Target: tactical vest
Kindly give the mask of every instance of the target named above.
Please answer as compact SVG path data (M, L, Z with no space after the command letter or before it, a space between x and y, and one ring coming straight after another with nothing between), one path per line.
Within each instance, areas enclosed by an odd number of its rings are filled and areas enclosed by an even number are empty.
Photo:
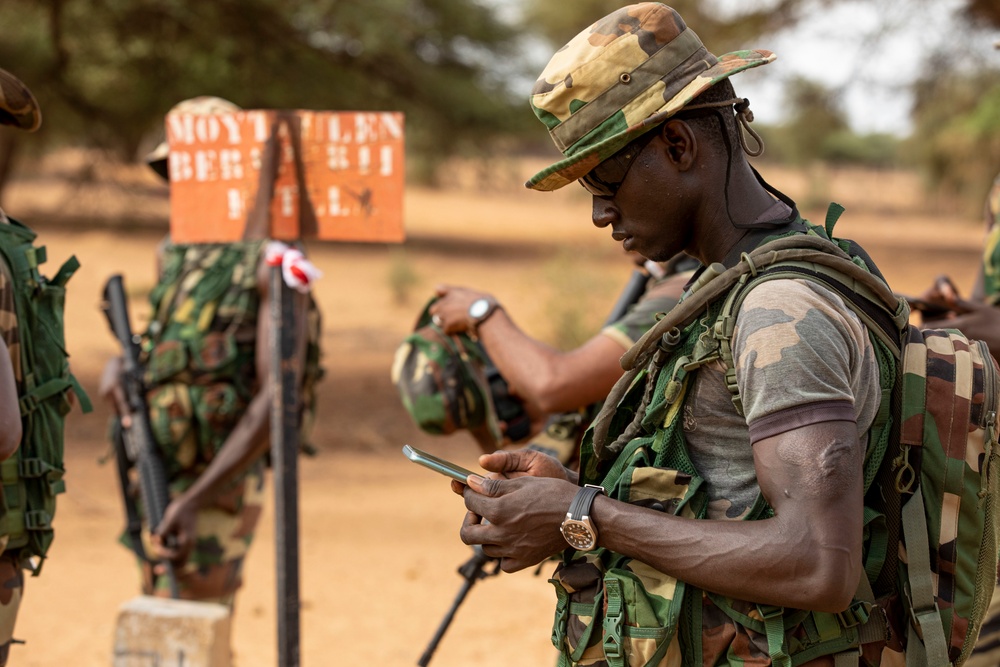
M64 337L63 311L67 282L80 266L75 257L68 259L51 279L43 275L39 268L46 260L45 247L34 245L35 233L15 220L9 218L9 223L0 223L0 255L9 268L16 318L17 342L11 345L10 352L19 358L15 368L22 425L22 438L16 454L0 464L3 492L0 496L0 536L6 543L6 549L29 567L29 558L35 562L34 574L38 574L54 538L53 520L56 509L56 496L64 492L64 420L72 405L70 392L75 393L84 412L90 412L90 402L70 370Z
M183 485L199 475L222 446L253 399L257 381L256 360L258 318L268 314L259 312L258 273L264 241L218 244L168 244L163 251L161 278L149 295L153 314L143 342L146 365L145 378L152 431L163 456L172 486ZM302 389L303 431L315 410L315 384L322 374L319 362L320 315L313 301L309 299L307 356Z
M907 325L908 309L881 282L872 279L862 251L849 242L829 240L838 211L832 209L825 229L807 224L807 232L769 238L731 270L719 266L716 281L708 270L686 293L680 305L623 357L623 366L634 369L615 388L581 447L581 483L601 484L611 498L695 519L706 517L707 499L685 443L682 421L683 398L700 366L722 359L736 408L741 412L730 343L741 300L757 281L778 278L805 278L833 288L866 326L879 364L882 401L869 432L863 472L865 494L863 574L853 603L843 613L831 614L754 604L699 590L639 562L602 548L586 553L567 551L552 580L558 597L552 641L561 652L561 664L668 667L714 664L768 664L789 666L836 654L839 663L858 665L860 647L871 647L873 665L888 637L897 651L906 643L908 665L960 664L972 648L992 586L996 560L997 370L984 346L947 330L922 332ZM774 514L760 493L744 520L764 519ZM962 522L943 520L941 503ZM840 256L833 270L825 257L832 253ZM902 352L902 332L907 330L906 355ZM922 639L913 633L919 623Z

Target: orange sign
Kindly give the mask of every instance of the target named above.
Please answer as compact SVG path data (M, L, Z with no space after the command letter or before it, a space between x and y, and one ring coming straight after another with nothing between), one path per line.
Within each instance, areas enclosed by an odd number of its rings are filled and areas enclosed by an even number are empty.
M166 133L170 148L169 165L171 209L170 213L171 239L177 243L228 242L245 238L312 239L337 241L400 242L404 241L403 214L404 165L403 114L395 112L345 112L252 110L219 115L167 114Z

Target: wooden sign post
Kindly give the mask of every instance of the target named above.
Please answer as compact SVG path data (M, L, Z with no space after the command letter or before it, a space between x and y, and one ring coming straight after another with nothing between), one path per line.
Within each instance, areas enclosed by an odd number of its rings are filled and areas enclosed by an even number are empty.
M176 243L232 242L249 239L403 242L404 234L402 219L404 179L403 115L395 112L344 112L255 110L215 115L170 114L167 118L167 136L170 147L169 170L171 186L171 240ZM282 275L281 263L270 268L271 368L272 397L270 433L274 485L279 667L300 666L299 595L298 469L300 397L298 383L302 371L297 360L295 297Z

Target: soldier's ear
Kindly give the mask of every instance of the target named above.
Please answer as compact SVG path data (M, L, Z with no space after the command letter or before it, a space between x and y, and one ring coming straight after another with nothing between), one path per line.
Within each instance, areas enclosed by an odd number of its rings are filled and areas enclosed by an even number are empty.
M665 154L678 170L687 172L693 165L698 155L698 143L696 134L688 123L680 119L672 119L664 123L660 131L660 136L665 148Z

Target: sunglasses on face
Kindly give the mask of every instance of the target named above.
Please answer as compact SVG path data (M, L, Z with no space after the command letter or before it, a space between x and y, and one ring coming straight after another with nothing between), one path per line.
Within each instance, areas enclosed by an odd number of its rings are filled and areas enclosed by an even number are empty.
M594 196L609 198L614 197L635 160L648 144L659 132L649 131L626 145L613 155L600 163L589 172L579 179L580 184Z

